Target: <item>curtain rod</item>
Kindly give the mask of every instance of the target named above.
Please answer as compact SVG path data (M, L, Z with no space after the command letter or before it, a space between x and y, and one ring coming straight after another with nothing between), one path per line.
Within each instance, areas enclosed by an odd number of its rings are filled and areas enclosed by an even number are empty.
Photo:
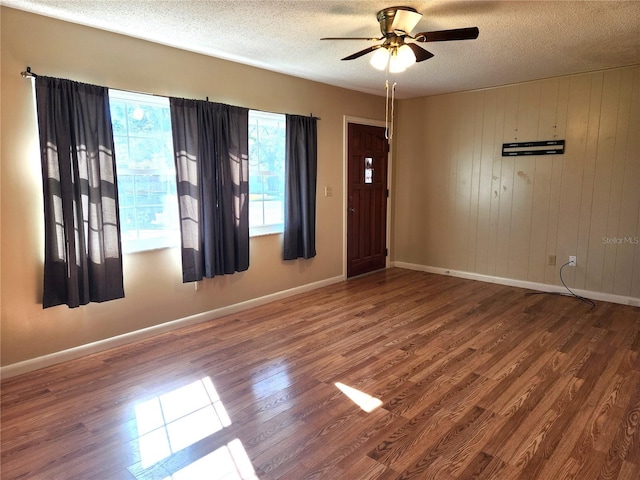
M257 112L260 112L274 114L284 115L283 113L279 112L275 112L268 110L266 110L250 109ZM315 116L314 116L312 112L311 114L310 112L309 117L316 119L316 120L321 121L321 117ZM208 96L207 99L208 101ZM300 116L302 115L297 115Z
M26 66L26 71L21 72L21 76L25 78L31 77L32 78L37 78L37 74L33 73L30 66Z
M21 76L25 78L37 78L38 75L31 71L31 67L27 66L25 71L21 72ZM151 93L135 91L131 90L124 90L131 93L135 93L148 95L157 96L161 97L168 98L167 96L163 95L159 95ZM321 120L321 118L313 115L311 112L309 116L319 121ZM205 101L209 101L209 97L207 96ZM121 90L119 89L113 89L116 90Z
M258 111L266 113L276 114L285 115L280 112L276 112L264 110L251 109L251 110L256 111ZM321 121L321 117L315 116L314 117L313 113L310 113L309 116L310 117L316 120Z
M170 98L165 95L160 95L153 93L139 91L131 90L126 90L118 88L104 87L113 90L117 90L126 92L131 93L147 95L152 96L166 98ZM25 71L21 72L21 76L25 78L37 78L38 76L37 74L31 71L31 67L27 66Z

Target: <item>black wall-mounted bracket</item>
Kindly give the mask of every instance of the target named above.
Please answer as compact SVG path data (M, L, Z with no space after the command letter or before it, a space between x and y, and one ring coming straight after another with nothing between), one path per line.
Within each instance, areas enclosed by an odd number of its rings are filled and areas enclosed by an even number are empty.
M565 140L551 140L549 141L519 142L511 143L504 143L502 146L502 156L518 156L531 155L535 156L544 155L560 155L564 154Z

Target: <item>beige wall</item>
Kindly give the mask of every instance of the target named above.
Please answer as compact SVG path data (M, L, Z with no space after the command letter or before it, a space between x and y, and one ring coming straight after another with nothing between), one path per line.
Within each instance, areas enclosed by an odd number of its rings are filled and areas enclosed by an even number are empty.
M7 365L277 292L343 275L343 241L343 119L345 115L379 120L384 118L384 99L299 79L30 14L2 7L1 16L1 270L1 365ZM124 257L125 299L73 309L62 306L43 310L41 305L43 244L41 177L39 163L37 129L31 81L19 76L28 64L37 73L122 89L189 98L200 98L269 111L320 116L317 221L317 257L309 261L282 262L281 257L281 235L251 239L251 266L247 272L203 281L201 290L195 291L193 284L181 284L179 250L169 249L129 255ZM322 194L324 186L333 186L334 196L325 198Z
M576 289L640 298L640 244L604 244L603 238L618 239L639 237L640 209L640 67L621 69L545 80L485 90L400 101L396 131L394 261L548 284L559 284L558 269L572 255L578 255L576 269L564 268L566 282ZM566 139L566 152L563 156L501 157L502 142ZM557 267L547 266L547 255L557 255Z
M341 275L343 271L343 116L383 120L384 99L244 66L1 7L1 159L0 262L1 365L7 365ZM63 306L41 309L43 244L41 184L32 83L18 75L28 64L38 73L129 90L218 101L268 111L319 115L318 257L310 261L281 262L281 235L254 238L251 242L251 266L248 272L206 280L199 291L181 283L179 251L167 249L124 256L126 299L72 309ZM602 237L623 238L640 236L640 67L546 80L480 91L400 101L398 106L393 165L392 256L395 261L557 285L557 267L546 266L547 255L558 255L558 266L570 255L578 255L578 267L567 272L568 285L587 290L640 298L640 245L603 245ZM567 139L565 156L501 158L502 142L555 138ZM324 185L333 187L333 197L321 196Z

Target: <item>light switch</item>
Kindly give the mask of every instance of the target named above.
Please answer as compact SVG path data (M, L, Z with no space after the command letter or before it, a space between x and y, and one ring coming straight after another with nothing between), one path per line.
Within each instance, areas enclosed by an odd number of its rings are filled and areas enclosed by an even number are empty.
M332 187L328 186L325 186L324 189L324 193L325 197L331 197L333 196L333 192Z

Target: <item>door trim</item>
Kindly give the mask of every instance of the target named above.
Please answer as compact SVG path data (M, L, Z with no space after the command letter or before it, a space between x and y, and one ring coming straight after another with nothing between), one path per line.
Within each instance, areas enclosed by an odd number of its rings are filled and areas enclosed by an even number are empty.
M386 127L385 122L377 120L345 115L343 118L343 183L342 187L343 197L343 248L342 275L345 280L347 279L347 246L348 224L347 226L348 192L348 126L350 123L366 125L378 127ZM392 149L390 148L388 153L387 166L387 187L390 193L387 199L386 230L386 243L388 251L385 261L385 268L389 268L392 251L390 240L391 224L392 212L391 208L392 188L392 178L393 166Z

